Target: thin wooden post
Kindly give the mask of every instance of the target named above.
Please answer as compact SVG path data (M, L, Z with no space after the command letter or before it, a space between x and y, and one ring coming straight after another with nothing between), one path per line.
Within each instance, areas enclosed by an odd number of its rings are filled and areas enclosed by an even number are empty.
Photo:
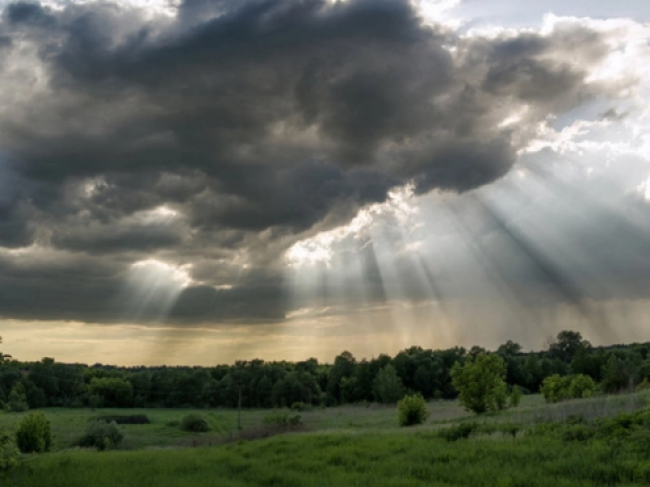
M243 383L239 382L239 387L238 408L238 429L240 430L242 429L241 422L241 417L242 397L242 384Z

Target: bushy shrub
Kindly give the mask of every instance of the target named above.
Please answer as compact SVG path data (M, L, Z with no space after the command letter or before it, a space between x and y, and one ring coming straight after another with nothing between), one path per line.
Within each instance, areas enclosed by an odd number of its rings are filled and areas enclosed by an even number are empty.
M180 425L180 429L184 431L191 432L205 432L209 431L209 427L207 421L199 415L195 414L188 414L181 419Z
M15 438L11 431L5 428L0 428L0 471L6 471L16 466L17 466L20 452L16 446Z
M521 396L522 394L520 388L516 385L514 385L511 392L510 397L510 407L517 407L519 404L521 400Z
M468 438L471 434L477 430L478 424L474 422L466 422L468 423L463 423L447 428L441 429L438 434L441 437L448 441L456 441L460 439L464 439Z
M25 453L36 452L43 452L48 451L52 448L53 438L50 421L40 412L35 412L23 418L16 432L16 443L21 452Z
M572 377L571 382L569 388L569 393L570 397L575 398L584 398L591 397L595 388L595 383L591 377L583 374L579 374Z
M546 402L555 403L568 398L569 397L570 377L561 377L558 373L545 378L542 383L540 390L545 398Z
M650 429L650 410L643 410L630 413L622 413L614 417L608 418L602 418L595 421L596 434L599 438L608 440L611 438L627 436L633 430L641 428L646 429Z
M82 437L79 442L79 446L86 447L93 447L100 451L116 448L122 441L124 437L122 432L114 421L108 422L100 420L94 420L88 424L85 434Z
M638 392L650 389L650 383L647 378L644 378L643 381L638 384L635 389Z
M291 405L291 409L295 411L305 411L309 407L306 403L302 402L298 401L300 402L295 402Z
M400 426L408 426L421 424L428 418L429 414L424 399L421 394L418 393L413 395L407 395L397 403L398 417L398 422Z
M573 398L577 399L590 397L593 393L596 387L592 378L583 374L562 377L557 374L544 378L540 389L546 401L551 403L555 403L567 399Z

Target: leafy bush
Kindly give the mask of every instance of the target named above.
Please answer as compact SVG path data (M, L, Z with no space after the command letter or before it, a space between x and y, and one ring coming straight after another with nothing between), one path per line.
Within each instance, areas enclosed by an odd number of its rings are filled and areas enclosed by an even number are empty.
M459 440L460 439L466 439L474 432L478 429L478 424L474 422L466 422L468 423L463 423L447 428L445 428L439 431L439 436L446 440L450 442Z
M569 393L570 397L575 398L584 398L591 397L595 388L595 383L591 377L587 375L582 374L578 374L572 378L569 387Z
M424 399L421 394L418 393L413 395L408 395L398 402L397 406L398 414L398 422L400 426L408 426L421 424L428 418L429 414Z
M115 448L120 444L124 437L122 432L115 421L108 422L101 420L94 420L88 424L85 434L82 437L79 442L79 446L86 447L93 447L100 451Z
M300 402L295 402L291 405L291 409L295 411L303 411L307 409L308 409L309 406L306 403L302 402L298 401Z
M521 396L522 394L520 388L516 385L514 385L511 392L510 397L510 407L517 407L519 404L521 400Z
M469 357L463 366L457 361L451 370L452 384L459 393L458 399L465 408L478 414L504 408L507 396L507 392L505 380L506 372L506 364L499 355L481 353L474 358Z
M540 389L546 401L551 403L555 403L566 399L575 398L586 398L591 396L595 390L596 386L592 378L583 374L562 377L557 374L545 378Z
M623 413L611 418L604 418L600 419L595 422L596 434L599 438L605 439L609 439L613 437L623 437L629 435L630 431L642 428L646 429L650 429L650 410L643 410L630 413Z
M16 443L21 452L25 453L36 452L43 452L51 450L53 438L50 421L46 418L44 414L40 412L35 412L23 418L16 432Z
M638 392L650 389L650 383L647 378L644 378L643 381L638 384L635 389Z
M20 452L16 446L15 438L11 431L5 428L0 428L0 471L6 471L16 466L17 466Z
M209 431L209 426L205 419L200 416L196 414L191 414L184 416L181 420L180 425L180 429L184 431L191 432L205 432Z
M97 421L114 422L119 425L124 424L150 424L151 422L146 415L107 415L103 416L100 416L96 418Z
M570 383L570 379L567 377L561 377L558 373L545 378L542 383L540 390L544 397L546 402L555 403L567 398L568 396L568 390Z

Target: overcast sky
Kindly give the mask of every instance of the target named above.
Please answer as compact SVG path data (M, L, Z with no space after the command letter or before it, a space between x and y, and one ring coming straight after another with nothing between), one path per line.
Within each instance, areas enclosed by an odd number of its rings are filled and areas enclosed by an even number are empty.
M342 2L307 0L220 0L16 3L0 0L0 329L4 351L18 358L125 364L211 364L255 357L296 360L314 356L327 362L344 349L364 358L414 345L435 348L478 345L493 348L510 338L538 350L548 336L570 327L595 343L650 341L650 26L650 4L645 1L454 1L350 0Z

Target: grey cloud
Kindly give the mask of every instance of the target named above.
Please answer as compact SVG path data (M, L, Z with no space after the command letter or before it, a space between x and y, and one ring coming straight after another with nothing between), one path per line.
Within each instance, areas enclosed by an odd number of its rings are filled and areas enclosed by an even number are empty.
M239 251L254 254L247 276L262 274L261 284L246 280L230 290L196 286L182 292L169 316L179 320L279 319L284 314L276 265L283 251L302 233L342 224L364 205L385 201L389 190L413 181L419 194L436 189L463 192L494 182L505 175L517 160L512 130L497 126L509 106L531 105L531 123L569 109L593 94L583 83L588 65L602 55L597 33L582 29L550 36L523 34L515 39L467 40L440 26L425 26L406 0L282 1L207 2L188 0L180 6L176 19L146 18L137 9L105 3L70 5L59 11L38 4L14 3L5 8L0 25L0 55L17 63L18 54L29 54L14 73L8 63L0 71L0 82L15 91L11 99L0 97L0 149L4 157L0 173L21 182L21 189L0 194L0 247L26 246L39 238L49 246L94 258L98 264L115 266L111 277L93 279L88 288L83 275L69 281L69 297L35 311L26 308L32 282L12 274L3 277L7 292L0 301L0 315L105 320L116 312L106 300L125 278L126 263L154 256L180 264L205 263L215 277L194 269L209 286L231 285L230 267L222 263ZM173 221L142 222L141 214L166 204L178 214ZM59 287L58 279L41 279L33 289L34 300L47 295L47 286ZM566 44L575 45L577 63L569 63L560 55Z

